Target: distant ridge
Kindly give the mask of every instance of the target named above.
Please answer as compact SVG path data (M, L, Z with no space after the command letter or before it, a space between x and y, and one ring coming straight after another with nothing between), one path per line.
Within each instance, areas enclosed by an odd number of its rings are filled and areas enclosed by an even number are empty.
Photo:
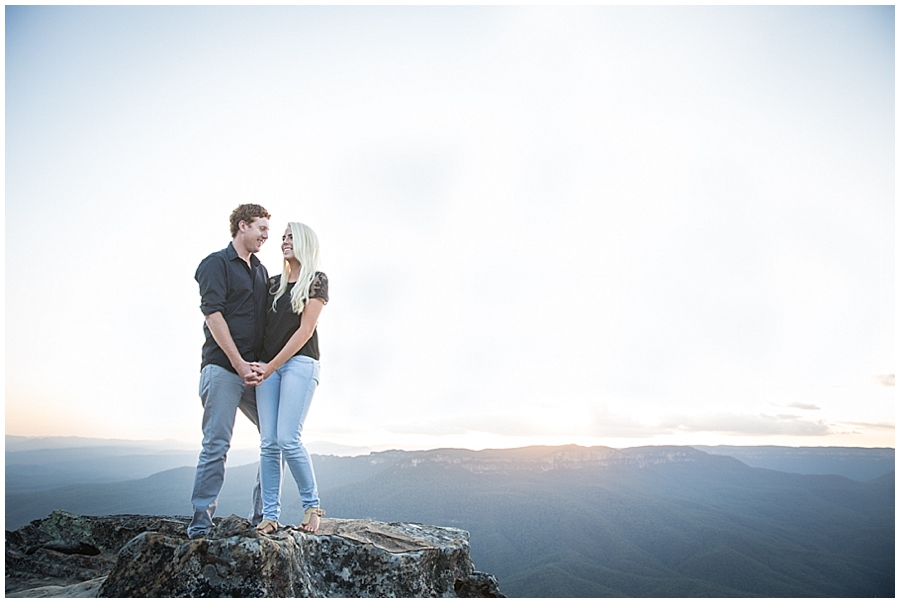
M135 447L156 450L185 450L200 452L200 441L194 442L189 442L173 439L151 440L138 440L83 437L77 436L23 436L6 434L5 447L6 451L25 451L59 449L97 447ZM314 453L325 455L348 456L370 453L373 449L362 446L350 446L326 442L315 441L307 444L307 448Z
M97 438L74 436L39 436L31 437L6 434L5 439L6 451L23 451L47 449L94 447L119 447L126 446L164 450L191 450L195 448L199 449L199 444L193 444L173 439L155 440L140 440Z
M677 445L618 449L599 447L560 446L478 451L451 449L408 452L388 451L353 457L314 456L320 495L329 517L413 522L462 528L470 533L473 560L480 569L496 575L509 596L572 597L845 597L894 596L894 472L863 482L836 475L805 475L751 467L737 459ZM74 485L43 492L6 493L7 529L46 515L56 507L84 515L135 513L150 515L187 514L194 467L181 467L136 480L104 484ZM256 464L229 467L217 514L246 516ZM288 477L283 492L282 523L298 523L303 513L297 491Z
M770 469L792 473L828 475L840 475L858 481L867 481L895 471L895 450L891 448L831 447L735 446L693 446L693 448L712 454L733 457L752 467Z

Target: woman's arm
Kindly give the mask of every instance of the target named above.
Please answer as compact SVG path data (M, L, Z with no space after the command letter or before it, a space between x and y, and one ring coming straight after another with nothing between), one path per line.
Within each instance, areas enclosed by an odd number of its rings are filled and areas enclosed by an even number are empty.
M262 379L267 378L292 357L307 343L316 327L318 318L325 303L321 298L310 298L306 304L302 313L300 326L276 356L268 363L253 363L263 369Z

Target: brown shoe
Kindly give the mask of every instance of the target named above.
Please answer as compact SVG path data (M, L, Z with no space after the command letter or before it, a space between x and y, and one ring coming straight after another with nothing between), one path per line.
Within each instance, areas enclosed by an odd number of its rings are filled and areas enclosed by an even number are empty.
M310 507L305 510L303 521L300 526L301 530L310 533L315 533L318 528L318 518L324 516L326 512L322 509L317 507ZM312 517L316 515L315 526L311 528Z
M263 535L268 535L273 533L280 528L277 521L267 519L263 519L260 523L256 528L257 533Z

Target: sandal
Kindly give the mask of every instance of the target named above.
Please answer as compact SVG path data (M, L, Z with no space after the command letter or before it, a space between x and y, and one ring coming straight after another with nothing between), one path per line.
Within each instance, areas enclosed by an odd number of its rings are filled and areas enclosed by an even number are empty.
M309 530L305 528L309 526L312 515L316 515L318 517L322 517L325 515L325 511L323 509L316 507L312 507L305 509L304 517L300 527L304 531L311 533L315 533L316 530Z
M263 535L268 535L273 533L280 528L277 521L267 519L263 519L260 523L256 528L257 533Z

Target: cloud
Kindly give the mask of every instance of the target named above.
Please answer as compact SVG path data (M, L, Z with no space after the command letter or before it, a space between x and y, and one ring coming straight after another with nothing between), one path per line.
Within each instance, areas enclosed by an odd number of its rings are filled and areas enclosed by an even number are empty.
M895 374L887 374L885 375L876 375L876 379L882 386L891 387L895 385Z
M537 436L569 436L584 435L594 437L625 437L644 438L662 434L671 433L670 429L643 423L629 416L614 413L605 408L595 408L583 423L570 421L554 422L547 418L543 420L539 417L516 417L505 415L453 416L391 425L387 430L400 434L414 434L440 436L455 435L477 432L506 436L532 437Z
M743 415L728 413L719 413L714 415L696 416L671 416L662 421L660 426L674 431L685 432L712 432L743 435L781 435L810 436L827 435L832 432L823 421L808 421L793 415L784 415L772 416L760 414L756 415Z
M781 406L787 408L794 408L804 410L821 410L821 408L814 404L798 402L791 402L793 403L782 404L776 406Z
M842 422L839 424L844 425L851 426L868 430L894 430L896 426L892 423L884 422L879 423L857 422Z
M760 435L820 436L835 433L824 421L806 420L795 414L758 415L729 413L721 413L705 415L672 415L655 424L645 423L626 415L615 413L602 406L593 410L592 417L583 427L574 430L569 426L558 425L554 426L533 419L494 415L463 417L450 417L393 425L387 429L394 433L440 436L455 435L477 432L508 436L586 435L593 437L646 438L661 435L704 432L737 435ZM867 424L857 426L878 429L893 429L893 425ZM818 409L812 405L796 403L784 405L805 409Z
M532 436L551 435L550 430L539 423L506 415L485 415L472 417L452 417L436 418L432 420L392 425L386 428L390 432L400 434L413 434L437 436L462 435L471 432L479 432L510 436Z

